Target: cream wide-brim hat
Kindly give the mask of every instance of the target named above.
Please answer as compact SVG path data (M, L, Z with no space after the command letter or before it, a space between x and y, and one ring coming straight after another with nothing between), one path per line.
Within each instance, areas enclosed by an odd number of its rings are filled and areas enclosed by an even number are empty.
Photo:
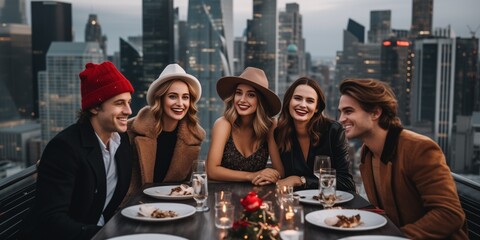
M196 104L201 97L202 89L199 80L195 77L191 75L186 73L184 69L178 64L169 64L162 72L158 78L154 81L152 83L148 89L146 99L148 105L153 106L155 100L155 94L158 89L162 84L171 80L182 80L189 83L194 89L198 94L198 98L194 100Z
M221 78L217 81L216 89L218 94L222 100L224 100L233 94L238 84L246 84L251 86L255 88L264 98L268 106L264 106L265 109L270 117L274 116L280 111L281 107L281 102L278 96L272 91L268 87L268 80L263 70L257 68L251 67L247 67L240 76L229 76Z

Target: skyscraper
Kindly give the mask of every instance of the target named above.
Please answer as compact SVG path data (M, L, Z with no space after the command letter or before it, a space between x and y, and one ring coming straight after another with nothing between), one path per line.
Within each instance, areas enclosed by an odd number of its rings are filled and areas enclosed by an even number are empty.
M39 72L40 114L40 120L42 131L42 149L49 140L65 128L77 121L77 114L81 107L81 103L80 80L78 75L84 68L85 64L89 62L100 63L104 60L104 56L99 47L97 42L80 43L64 42L52 42L52 43L46 55L46 70Z
M0 120L5 121L14 120L20 118L30 118L33 110L33 101L32 94L33 94L31 62L31 30L28 25L20 24L1 24L0 27L0 112Z
M471 116L475 109L475 105L479 104L480 96L475 94L475 90L479 87L480 83L478 79L478 51L479 41L477 37L465 38L456 37L456 44L455 67L455 94L454 99L455 105L454 112L454 116L460 115Z
M449 157L450 147L450 142L452 135L452 130L454 119L454 101L455 81L454 77L455 69L456 42L454 38L436 38L432 39L421 39L416 41L414 45L415 49L414 68L415 66L414 76L412 86L412 124L425 123L430 125L433 138L439 145L442 149L445 155Z
M135 90L139 94L145 95L151 83L156 79L166 66L174 61L175 54L174 53L174 9L173 0L142 0L143 56L143 78L140 80L141 82ZM140 105L146 105L146 101L144 97L141 101Z
M202 145L200 156L205 158L210 145L210 132L214 122L223 113L223 102L218 96L216 90L216 82L221 77L233 74L233 0L190 0L188 7L188 52L186 66L186 71L199 79L202 87L202 96L200 100L197 104L200 123L206 131L207 135Z
M120 70L125 77L129 80L135 89L142 88L143 65L143 54L141 46L136 45L134 42L125 40L120 37ZM142 107L146 105L144 104L146 96L142 93L144 92L136 91L132 94L132 101L131 105L132 113L132 117L135 116Z
M371 11L370 14L370 28L368 32L368 42L371 43L380 43L384 40L388 38L391 32L391 11L389 10L377 10L375 11Z
M50 46L50 43L54 41L63 41L72 42L72 8L70 3L50 1L32 1L31 4L32 28L32 60L33 94L33 105L34 109L33 113L33 117L37 118L38 110L38 78L37 74L38 72L46 69L46 54Z
M158 77L160 73L166 66L174 61L174 9L173 0L143 0L142 8L143 38L144 65L144 80L150 83Z
M409 40L392 37L383 41L381 49L381 70L380 79L388 83L392 88L396 95L397 99L400 104L398 106L398 113L403 125L410 125L410 104L411 78L408 63L410 51L410 45Z
M105 56L107 56L107 46L106 44L107 38L106 36L102 36L102 32L100 23L99 22L96 14L89 14L88 20L86 24L85 31L85 42L98 42Z
M25 0L0 0L0 23L6 23L25 24L27 23L26 18L26 11Z
M412 17L410 35L411 33L411 38L414 38L431 34L432 30L433 6L433 0L412 0Z
M273 92L278 92L277 79L277 29L277 0L253 0L253 18L247 21L247 39L245 59L245 67L256 67L264 70L269 82L269 87Z
M279 97L283 100L283 95L292 82L300 76L305 76L307 73L306 69L305 46L305 40L303 37L302 15L300 13L299 4L295 3L286 3L286 10L279 13L279 20L278 33L279 37L278 42L278 93Z

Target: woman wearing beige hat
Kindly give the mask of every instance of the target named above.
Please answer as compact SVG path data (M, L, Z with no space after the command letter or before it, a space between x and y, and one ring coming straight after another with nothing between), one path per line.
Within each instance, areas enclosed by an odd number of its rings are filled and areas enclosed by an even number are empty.
M201 98L201 86L197 78L187 73L177 64L169 64L150 86L147 92L147 106L141 109L135 118L130 119L128 123L128 131L134 151L134 161L132 180L132 185L139 187L144 183L161 182L179 182L189 180L193 161L197 159L200 151L200 146L205 136L205 132L198 122L196 102Z
M281 102L277 95L268 89L268 81L263 70L248 66L240 76L230 76L219 79L217 83L217 93L224 100L225 106L224 116L217 119L212 129L211 145L207 156L207 169L209 178L213 180L226 181L249 181L256 185L263 185L276 182L283 174L283 168L278 154L278 150L274 148L273 130L276 124L273 118L280 110ZM272 168L266 168L269 155L272 161Z

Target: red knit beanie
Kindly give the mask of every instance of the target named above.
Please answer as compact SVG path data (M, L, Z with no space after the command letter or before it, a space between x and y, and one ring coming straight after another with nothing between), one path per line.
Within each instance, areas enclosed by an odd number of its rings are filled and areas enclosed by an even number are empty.
M134 90L131 84L116 68L113 63L107 61L100 64L87 63L84 70L79 75L81 82L82 110L86 110L103 102L117 95L127 92L133 93Z

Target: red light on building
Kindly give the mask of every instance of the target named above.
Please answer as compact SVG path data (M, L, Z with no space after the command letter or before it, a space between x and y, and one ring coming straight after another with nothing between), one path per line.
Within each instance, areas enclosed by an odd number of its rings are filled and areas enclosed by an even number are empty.
M408 47L409 46L409 42L407 41L397 41L397 46Z

